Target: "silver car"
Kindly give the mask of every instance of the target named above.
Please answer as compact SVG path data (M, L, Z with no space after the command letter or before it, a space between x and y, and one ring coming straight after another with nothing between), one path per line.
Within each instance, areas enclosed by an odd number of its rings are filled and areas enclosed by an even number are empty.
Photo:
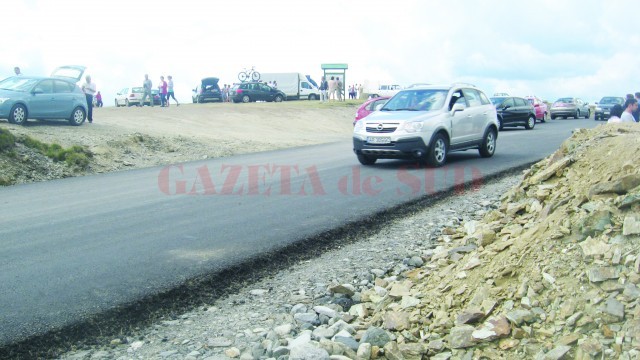
M495 151L499 125L497 121L496 109L484 92L469 84L455 84L446 86L418 86L402 90L389 100L381 109L356 123L353 134L353 149L360 163L364 165L372 165L379 159L414 159L437 167L445 164L449 152L473 149L478 149L481 157L492 157Z
M568 116L577 119L583 116L587 119L591 116L591 111L587 102L585 102L579 98L571 97L564 97L566 98L561 98L555 101L551 107L550 111L550 115L552 120L557 117L561 117L565 120Z
M5 119L14 124L24 125L29 118L38 119L67 119L71 125L78 126L86 120L87 106L86 97L77 84L86 69L82 66L64 66L56 69L50 77L18 76L9 77L0 82L0 118Z

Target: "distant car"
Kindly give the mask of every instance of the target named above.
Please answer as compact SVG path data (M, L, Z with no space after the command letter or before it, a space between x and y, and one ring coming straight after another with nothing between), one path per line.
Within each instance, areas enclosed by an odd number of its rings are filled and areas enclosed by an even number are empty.
M622 97L612 97L608 96L603 98L598 102L596 102L596 106L595 110L594 117L596 121L601 120L606 120L610 118L611 109L614 105L618 104L623 106L626 100Z
M88 106L85 95L76 83L82 78L86 68L82 66L62 66L53 71L51 77L15 76L4 79L0 83L0 118L6 119L13 124L24 125L29 118L38 119L67 119L71 125L78 126L85 121Z
M367 116L374 111L380 106L384 105L390 97L378 97L374 98L366 100L356 111L355 120L353 121L354 127L356 122Z
M497 116L500 131L505 127L518 126L524 126L528 131L534 128L536 123L536 119L534 107L525 98L508 96L506 97L492 97L491 102L496 106Z
M223 102L223 95L219 86L219 79L215 77L209 77L201 80L200 84L195 87L193 91L192 99L193 103L202 103L211 101Z
M420 162L425 162L435 167L445 165L449 152L477 149L481 157L492 157L495 151L498 132L496 110L484 92L470 84L418 86L402 90L386 102L383 107L355 124L353 134L353 150L359 162L363 165L374 165L378 159L410 159Z
M143 87L131 87L129 88L124 88L117 93L115 99L115 107L126 106L139 106L144 92ZM160 105L161 101L159 95L159 90L155 89L152 89L151 92L154 99L154 105ZM150 100L145 98L145 105L150 105Z
M529 103L533 105L535 111L536 119L541 121L543 124L549 117L548 107L547 104L537 97L535 96L525 96L525 98Z
M244 82L239 84L235 84L231 89L230 96L233 102L241 102L245 103L258 101L275 102L281 102L287 98L284 92L260 82Z
M590 109L587 102L585 102L579 98L571 97L565 97L557 100L553 104L550 110L550 115L552 120L558 117L562 117L564 120L568 117L573 117L577 119L583 116L587 119L590 117L591 110Z
M399 85L380 85L377 90L373 90L369 98L386 97L391 97L400 91L403 88Z

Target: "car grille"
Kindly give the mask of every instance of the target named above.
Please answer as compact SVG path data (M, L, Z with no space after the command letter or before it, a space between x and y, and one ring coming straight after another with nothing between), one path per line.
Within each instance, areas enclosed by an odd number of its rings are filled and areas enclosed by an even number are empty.
M398 125L398 123L390 123L386 124L382 123L377 123L379 124L367 124L366 128L366 132L371 133L392 133L397 129Z

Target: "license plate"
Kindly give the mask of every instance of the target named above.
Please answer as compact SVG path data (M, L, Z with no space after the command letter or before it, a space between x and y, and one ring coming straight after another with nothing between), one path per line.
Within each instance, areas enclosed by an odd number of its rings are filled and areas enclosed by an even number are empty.
M609 115L611 113L608 111L604 111L605 116L606 115Z
M367 137L367 142L373 144L389 144L391 141L390 137Z

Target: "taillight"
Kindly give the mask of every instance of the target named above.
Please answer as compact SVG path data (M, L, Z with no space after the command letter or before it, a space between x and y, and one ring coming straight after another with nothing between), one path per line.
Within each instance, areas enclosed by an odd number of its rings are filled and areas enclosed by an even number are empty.
M134 95L133 93L129 95L130 98L134 98L135 97L135 93Z
M243 90L241 89L237 89L236 92L236 94L242 94Z

